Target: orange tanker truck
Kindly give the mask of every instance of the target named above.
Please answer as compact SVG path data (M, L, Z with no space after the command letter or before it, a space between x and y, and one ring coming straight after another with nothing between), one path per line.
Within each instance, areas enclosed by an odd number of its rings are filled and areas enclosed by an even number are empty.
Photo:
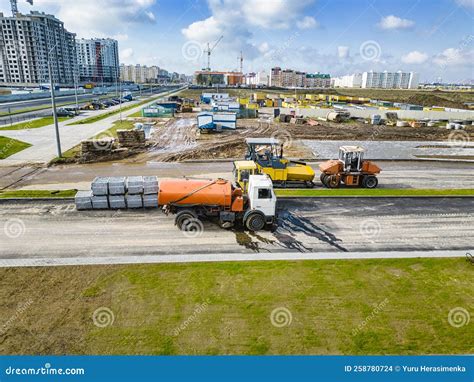
M261 230L274 222L276 213L276 197L274 193L272 183L267 175L250 175L248 191L245 195L242 189L223 179L211 180L175 179L162 180L159 183L158 204L164 207L165 212L175 214L175 224L182 230L192 229L193 223L202 218L217 218L222 228L230 228L237 222L242 223L248 230L255 231Z
M161 207L168 214L175 214L175 223L182 231L195 231L201 227L200 220L204 218L215 218L223 228L229 228L238 222L251 231L259 231L274 223L276 216L276 198L271 179L266 175L248 175L248 186L246 192L241 188L224 179L209 180L185 179L164 179L159 181L157 188L157 200L155 200L154 207ZM100 208L111 208L110 200L118 196L110 194L111 188L109 183L107 196L104 191L101 196L90 196L94 198L102 198L104 203ZM87 201L79 207L77 194L76 203L77 209L97 208L95 206L87 207ZM127 201L127 205L113 208L133 208ZM127 198L123 195L117 198ZM94 191L93 185L91 195Z

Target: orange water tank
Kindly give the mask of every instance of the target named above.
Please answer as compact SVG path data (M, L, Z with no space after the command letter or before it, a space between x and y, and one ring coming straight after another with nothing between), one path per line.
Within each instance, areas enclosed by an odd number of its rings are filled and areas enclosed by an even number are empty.
M186 205L190 204L197 205L214 205L224 207L230 207L232 203L232 187L230 182L222 179L214 180L216 181L204 180L182 179L166 179L160 181L158 199L159 205L167 205L171 204Z

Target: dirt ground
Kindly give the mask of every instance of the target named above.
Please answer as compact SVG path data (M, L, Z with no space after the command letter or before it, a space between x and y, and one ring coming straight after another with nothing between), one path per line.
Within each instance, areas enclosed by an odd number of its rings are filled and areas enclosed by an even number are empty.
M258 119L238 119L238 130L219 133L199 133L196 127L196 114L188 113L179 116L155 128L151 138L152 146L148 151L126 160L133 163L152 161L170 162L195 159L222 159L243 157L245 153L245 138L254 137L271 137L278 138L284 144L286 156L294 158L312 158L311 151L299 141L303 139L328 140L379 140L408 141L447 141L452 131L439 127L425 127L421 128L386 126L373 126L355 121L342 123L320 122L318 126L296 125L285 123L273 122L265 116ZM466 132L470 139L474 139L474 127L469 127Z
M458 108L466 108L465 102L474 102L474 91L468 91L431 90L413 89L368 89L346 88L306 89L289 90L272 88L274 89L263 89L257 90L266 93L283 94L290 96L308 94L327 94L362 97L393 102L401 102L420 105L429 107L436 106ZM232 96L241 96L246 97L257 91L254 89L250 89L222 88L218 91L228 93ZM199 100L201 93L207 91L213 92L216 89L187 89L180 93L183 97L193 98Z

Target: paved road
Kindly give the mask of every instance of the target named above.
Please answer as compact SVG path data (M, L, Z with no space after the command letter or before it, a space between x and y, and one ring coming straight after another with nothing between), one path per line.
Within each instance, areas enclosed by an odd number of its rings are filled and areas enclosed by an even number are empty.
M57 154L54 125L50 125L34 129L10 130L5 130L1 131L1 135L23 141L32 144L32 147L23 150L5 159L0 161L0 166L21 165L28 163L44 164L55 158ZM84 112L79 116L59 123L62 151L64 152L80 143L80 142L93 136L97 133L111 127L113 123L118 120L120 114L115 115L93 123L81 125L69 125L73 122L91 117L109 113L120 109L120 104L101 111L90 111ZM143 105L124 112L124 116L132 114L140 110L145 105ZM122 107L126 107L132 105L132 103L125 103ZM138 100L133 103L138 103L143 100Z
M178 231L171 216L166 216L160 210L112 211L75 211L74 206L66 202L41 202L1 203L0 212L0 240L0 259L82 258L87 257L97 258L154 255L198 255L228 253L252 254L265 253L339 253L394 251L471 251L474 232L474 198L426 199L355 199L320 199L280 200L278 224L273 231L264 231L254 234L237 229L225 230L210 222L205 222L201 233L194 238Z
M0 113L6 113L18 111L29 108L44 107L49 109L45 112L51 114L50 108L51 102L50 98L48 96L40 99L34 99L23 101L4 102L0 102ZM104 97L90 93L82 94L78 93L78 100L80 105L84 104L92 100ZM164 91L163 88L159 88L155 87L151 93L151 89L146 89L141 92L137 91L131 92L135 96L157 94ZM75 105L75 95L67 95L65 96L56 97L57 104L74 103ZM107 97L112 98L116 97L116 93L112 92L107 95ZM6 117L0 117L0 120L9 118ZM38 113L41 111L36 111L34 113Z
M339 147L349 145L357 145L366 148L365 158L375 160L415 160L419 158L436 158L437 156L452 157L451 159L456 159L456 157L474 158L474 142L469 142L469 134L465 131L453 131L452 142L440 141L382 141L368 140L364 141L338 140L303 140L304 144L309 147L314 154L318 158L324 159L333 157L338 151Z
M227 178L232 177L232 162L218 162L198 163L194 162L174 163L153 162L137 163L123 161L119 163L101 163L82 165L57 166L44 169L37 169L30 167L12 167L0 168L0 189L13 184L17 187L33 189L88 189L92 179L96 176L154 175L161 178L166 177L199 176L209 178L222 177ZM426 162L379 162L384 171L379 175L380 187L385 188L474 188L474 163ZM313 166L318 174L317 162ZM318 187L322 186L317 178Z

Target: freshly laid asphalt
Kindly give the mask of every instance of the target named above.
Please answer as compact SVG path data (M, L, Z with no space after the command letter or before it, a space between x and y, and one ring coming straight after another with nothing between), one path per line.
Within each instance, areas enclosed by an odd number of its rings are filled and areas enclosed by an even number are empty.
M221 229L213 222L204 222L202 231L196 235L183 234L174 224L173 216L167 216L159 210L93 211L76 211L71 201L29 201L1 202L0 207L0 266L137 263L142 262L154 262L219 261L246 260L347 258L422 257L463 256L472 249L472 238L474 234L474 198L346 198L342 199L319 198L315 199L279 199L279 220L272 230L251 233L238 228L230 230Z

